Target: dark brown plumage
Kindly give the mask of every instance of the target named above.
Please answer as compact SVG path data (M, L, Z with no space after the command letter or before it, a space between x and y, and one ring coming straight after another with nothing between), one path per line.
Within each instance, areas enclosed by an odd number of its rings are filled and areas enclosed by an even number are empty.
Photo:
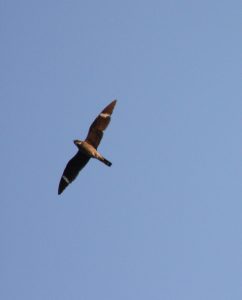
M61 177L58 190L58 194L61 194L66 187L76 178L78 174L81 170L88 162L91 158L95 158L99 160L108 166L113 164L106 159L97 151L97 147L98 147L103 136L103 132L107 127L110 122L112 113L116 104L116 100L114 100L106 107L104 109L96 118L90 127L88 134L85 140L86 141L74 140L74 144L78 147L78 151L74 157L68 162Z

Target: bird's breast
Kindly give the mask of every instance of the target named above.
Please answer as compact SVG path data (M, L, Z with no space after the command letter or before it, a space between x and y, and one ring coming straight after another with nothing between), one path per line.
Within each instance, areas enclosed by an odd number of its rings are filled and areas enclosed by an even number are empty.
M86 142L83 142L79 147L79 149L80 151L88 156L93 157L95 157L96 152L97 152L95 148L91 145Z

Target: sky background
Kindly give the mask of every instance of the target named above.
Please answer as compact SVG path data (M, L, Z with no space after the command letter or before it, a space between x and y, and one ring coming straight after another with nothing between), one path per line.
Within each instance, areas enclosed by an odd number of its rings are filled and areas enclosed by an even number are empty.
M137 300L232 300L242 300L242 157L241 28L242 1L187 1L183 0L161 1L76 1L47 0L43 1L14 1L0 0L0 131L1 135L0 266L0 299L9 300L70 300ZM97 161L91 161L61 196L57 195L58 184L66 163L77 152L72 139L84 139L91 123L99 112L116 97L118 101L111 121L98 150L114 164L109 168Z

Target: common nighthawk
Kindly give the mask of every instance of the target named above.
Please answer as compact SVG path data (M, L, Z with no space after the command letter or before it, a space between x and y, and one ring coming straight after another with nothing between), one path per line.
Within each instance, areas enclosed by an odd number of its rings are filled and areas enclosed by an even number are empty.
M61 194L66 187L76 178L78 174L81 170L88 162L92 158L97 159L105 164L110 167L112 163L103 157L97 150L97 148L103 136L103 132L107 127L111 119L111 115L116 104L116 100L114 100L106 107L104 109L96 118L90 127L88 134L85 141L75 140L72 142L78 147L78 151L74 157L68 162L65 168L62 176L59 183L58 194Z

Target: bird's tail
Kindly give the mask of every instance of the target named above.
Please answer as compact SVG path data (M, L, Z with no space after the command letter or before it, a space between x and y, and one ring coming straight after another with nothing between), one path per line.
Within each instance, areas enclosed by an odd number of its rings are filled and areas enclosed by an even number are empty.
M106 165L110 167L112 164L112 163L103 157L99 160L102 162Z

